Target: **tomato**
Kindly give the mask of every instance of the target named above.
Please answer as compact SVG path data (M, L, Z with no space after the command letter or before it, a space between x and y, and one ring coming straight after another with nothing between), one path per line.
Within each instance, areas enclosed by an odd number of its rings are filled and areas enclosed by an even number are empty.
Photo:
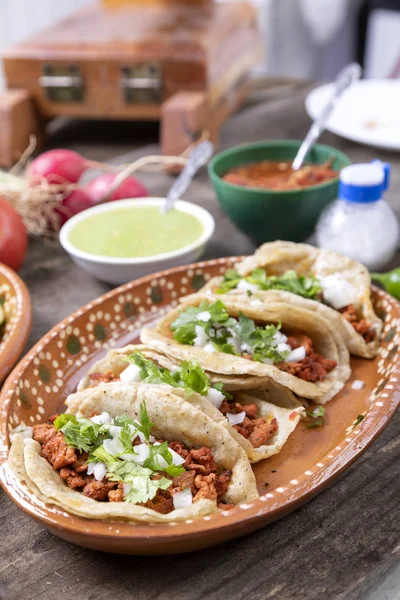
M28 238L25 226L20 216L10 204L10 203L0 196L0 261L18 272L23 263L27 247Z

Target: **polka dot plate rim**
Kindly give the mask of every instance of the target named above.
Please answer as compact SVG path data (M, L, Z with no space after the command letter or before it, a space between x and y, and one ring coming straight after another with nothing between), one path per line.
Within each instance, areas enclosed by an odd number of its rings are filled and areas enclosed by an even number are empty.
M166 524L138 525L80 518L38 501L26 487L15 480L6 463L9 446L8 432L22 422L29 425L43 421L60 408L65 397L74 390L82 374L108 349L136 341L141 327L152 323L178 302L180 296L197 290L211 277L234 265L242 257L230 257L186 265L146 276L114 289L79 309L48 332L25 356L7 379L0 396L0 483L11 498L19 507L63 539L94 549L131 554L160 554L195 550L238 537L270 523L297 508L321 491L357 459L387 425L400 403L400 376L399 357L400 335L400 304L383 291L373 288L373 300L377 311L384 320L382 343L378 356L371 361L352 356L352 375L344 390L327 405L327 418L325 428L308 430L301 422L281 453L254 466L260 498L251 503L240 505L229 511L182 522ZM351 389L355 380L364 382L362 389Z
M6 317L4 328L1 335L0 344L0 382L2 382L13 367L23 351L28 339L32 325L32 309L29 291L20 276L15 273L12 269L1 263L0 264L0 303L3 307Z

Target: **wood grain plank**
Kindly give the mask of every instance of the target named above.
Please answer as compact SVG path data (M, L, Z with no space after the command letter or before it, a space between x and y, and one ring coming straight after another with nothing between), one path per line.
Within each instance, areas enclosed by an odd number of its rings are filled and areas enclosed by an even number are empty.
M17 509L4 493L0 492L0 525L1 531L0 600L64 600L107 600L111 598L145 600L157 597L161 600L238 600L244 598L255 600L354 600L368 597L368 590L400 563L400 412L384 432L367 451L338 481L308 504L283 520L244 538L207 550L187 555L155 558L118 556L87 550L59 540ZM109 286L96 281L75 266L61 249L47 247L38 242L32 242L27 262L22 272L32 294L34 305L34 324L30 345L54 324L84 303L108 290ZM222 130L222 146L268 138L300 138L310 124L303 108L304 95L310 86L289 86L280 95L265 93L264 102L259 103L261 91L257 91L257 102L251 103L229 122ZM156 130L135 129L132 123L119 130L105 125L99 130L93 124L59 130L51 143L83 151L93 159L103 160L129 151L132 158L149 149L155 150ZM186 196L211 211L218 222L216 233L207 251L207 258L252 252L254 246L250 240L238 233L220 209L203 170ZM376 152L325 133L323 141L339 147L358 162L375 158ZM380 156L392 162L393 170L391 201L396 210L400 209L400 158L393 154ZM140 176L155 193L164 194L172 180L165 174ZM137 144L153 144L140 151ZM399 255L393 263L400 264Z

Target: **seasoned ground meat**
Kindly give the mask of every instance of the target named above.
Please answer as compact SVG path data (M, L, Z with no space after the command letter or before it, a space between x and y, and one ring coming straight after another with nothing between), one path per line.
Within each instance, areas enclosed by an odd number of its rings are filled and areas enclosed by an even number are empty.
M343 316L364 339L367 344L374 340L375 336L375 332L371 328L372 324L368 321L364 319L360 319L357 314L356 308L351 304L338 310Z
M296 362L282 362L277 365L279 369L283 371L307 381L315 382L324 380L329 372L334 369L337 365L336 361L325 358L314 351L312 339L307 336L303 335L300 339L292 336L288 337L287 343L294 349L300 346L304 346L306 350L306 355L303 360Z
M120 502L124 501L124 495L123 482L119 482L117 488L109 491L108 494L108 498L110 502Z
M229 483L232 477L232 470L226 470L228 471L223 471L216 480L215 479L214 485L216 489L218 497L220 497L224 495L227 491Z
M171 490L171 494L176 492L181 491L187 488L191 488L192 494L194 494L196 490L194 481L196 475L193 470L190 471L185 471L183 474L173 477L173 486Z
M227 491L233 471L224 471L219 474L212 452L209 448L203 447L196 449L187 450L181 442L169 442L169 446L185 459L184 467L186 472L172 478L165 473L154 474L153 479L164 477L171 479L171 486L166 490L158 490L154 498L141 505L166 515L174 509L173 502L173 494L184 489L190 488L194 501L206 498L214 500L227 510L230 505L224 505L222 498ZM106 477L98 481L91 475L87 474L88 464L88 453L80 453L67 445L63 433L50 424L34 425L34 437L42 446L41 453L59 473L61 477L68 486L99 502L109 501L114 502L124 501L124 487L122 482L109 481Z
M83 489L83 494L88 497L89 497L98 501L107 501L109 498L108 494L118 486L118 482L114 482L104 479L101 481L97 481L94 479L87 483Z
M114 373L110 370L103 373L99 372L97 372L89 374L90 380L92 381L92 385L89 387L94 387L99 384L102 383L108 383L116 381L119 381L119 377L113 374Z
M223 502L219 502L217 505L220 510L227 511L232 509L236 506L233 504L231 504Z
M253 421L252 424L252 430L248 438L250 442L253 446L255 448L265 445L266 441L276 433L278 429L278 423L276 418L274 418L269 422L265 422L265 420L260 418Z
M86 453L82 453L78 459L73 464L72 462L71 468L77 472L77 473L81 473L87 471L88 466L87 462L88 454Z
M262 418L257 418L257 405L252 403L243 405L237 402L229 402L226 400L221 404L220 411L225 415L227 413L236 414L242 412L246 413L244 420L240 423L233 426L242 436L249 440L252 445L257 448L266 444L269 438L273 436L278 429L278 421L274 418L268 422Z
M52 425L41 424L33 426L33 438L42 444L41 452L41 456L47 459L55 469L59 469L77 461L78 457L75 450L66 444L63 433L59 431Z
M197 474L208 475L211 473L217 473L217 466L214 460L213 454L210 449L203 447L197 450L193 448L190 452L193 460L186 468L190 470L194 470Z
M86 481L85 477L79 474L74 470L67 467L63 467L60 471L60 475L66 482L69 487L73 489L82 488L86 485L87 481Z
M198 490L194 498L194 502L195 502L201 499L209 499L217 502L218 495L214 484L217 477L216 473L211 473L207 475L196 475L195 480L195 485Z
M158 489L156 496L152 499L140 505L145 507L156 511L162 514L166 514L174 510L173 500L171 494L170 489L164 490Z

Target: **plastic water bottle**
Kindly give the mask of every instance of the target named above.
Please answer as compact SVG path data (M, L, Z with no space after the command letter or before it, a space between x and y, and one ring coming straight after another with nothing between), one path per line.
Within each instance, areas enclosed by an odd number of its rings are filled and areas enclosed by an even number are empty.
M320 216L316 229L316 237L318 246L332 250L345 255L364 264L370 270L379 270L389 262L395 253L399 237L399 224L396 216L392 209L382 198L384 191L388 188L390 175L390 165L377 160L364 164L355 164L344 168L340 173L339 192L339 198L327 207Z

